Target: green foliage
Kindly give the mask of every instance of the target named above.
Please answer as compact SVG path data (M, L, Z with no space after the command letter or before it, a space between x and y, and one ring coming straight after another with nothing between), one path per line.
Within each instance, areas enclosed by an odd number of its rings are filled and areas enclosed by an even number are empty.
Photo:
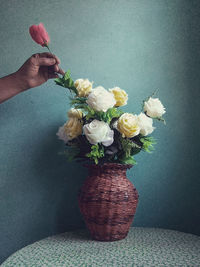
M164 118L162 117L156 117L152 119L155 119L162 122L166 125L166 122Z
M79 105L86 104L86 102L87 98L83 97L78 97L74 98L71 98L71 105Z
M67 88L72 91L77 95L78 94L77 90L74 85L74 83L71 77L70 70L68 70L63 76L62 78L57 78L54 80L57 85Z
M152 137L141 137L140 140L143 144L142 147L143 150L149 153L151 153L153 151L154 147L153 145L157 143L156 142L154 138Z
M121 150L119 154L118 155L118 159L120 163L125 164L135 164L136 162L133 157L135 150L135 149L140 150L141 148L140 146L135 143L131 140L127 138L123 138L122 136L119 136L119 140L121 148Z
M87 110L86 120L93 119L95 119L106 122L106 123L110 124L111 120L115 118L119 118L123 113L122 111L116 108L111 108L106 111L107 112L100 111L96 111L88 106L83 108L86 110Z
M124 152L126 158L127 156L127 158L133 155L133 151L135 147L135 149L140 149L140 146L135 143L129 139L127 138L123 138L121 135L120 140L121 144L123 152Z
M64 152L61 154L63 154L67 157L68 161L73 161L78 155L80 151L80 150L77 146L73 145L69 146L68 146Z
M120 141L122 148L123 153L126 158L130 157L131 155L131 151L133 147L133 141L132 143L129 139L125 138L124 139L121 135L120 140Z
M120 158L119 162L122 164L128 164L135 165L136 163L135 158L134 160L133 156L129 156L131 157L124 157Z
M84 120L86 120L86 122L89 118L88 119L87 114L95 114L95 111L91 108L85 103L86 99L87 98L79 98L75 99L72 99L72 102L71 102L74 106L75 109L81 109L84 115Z
M98 164L98 159L102 158L103 156L104 158L104 150L103 146L100 147L97 143L96 145L92 145L91 148L91 149L90 153L87 153L86 156L87 157L93 160L94 160L95 164Z
M108 109L106 113L105 112L106 116L105 118L106 120L104 121L110 124L111 120L115 118L119 118L124 112L118 109L113 107L113 108Z
M119 118L123 113L122 111L116 108L111 108L106 111L108 112L98 111L97 111L93 109L87 104L86 103L87 98L75 98L71 100L71 104L77 109L82 109L83 111L86 115L86 121L90 120L91 119L95 119L106 122L106 123L110 124L111 120L115 118Z

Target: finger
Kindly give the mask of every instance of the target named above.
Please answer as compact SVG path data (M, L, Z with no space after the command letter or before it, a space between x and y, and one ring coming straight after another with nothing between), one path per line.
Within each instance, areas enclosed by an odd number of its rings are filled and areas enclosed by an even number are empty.
M58 73L62 75L64 75L65 72L56 64L53 66L53 70L51 66L51 70Z
M53 73L49 73L48 75L48 79L50 79L59 78L58 74Z
M62 75L66 74L65 73L59 66L59 70L56 72Z
M53 67L54 72L58 72L59 71L59 67L56 63Z
M43 57L39 57L37 60L37 65L42 66L51 66L55 64L56 64L56 62L55 58L51 57L52 58Z
M53 54L49 52L42 52L44 53L39 53L40 57L47 57L51 58Z
M60 60L57 56L53 54L48 52L46 52L38 54L40 55L40 57L54 58L55 58L57 64L60 64Z
M57 56L53 54L53 55L56 60L57 64L60 64L60 60Z

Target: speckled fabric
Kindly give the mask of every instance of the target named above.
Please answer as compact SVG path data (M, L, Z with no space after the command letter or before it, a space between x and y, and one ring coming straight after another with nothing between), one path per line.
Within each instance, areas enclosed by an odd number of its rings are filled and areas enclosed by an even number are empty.
M0 267L37 267L41 266L46 267L98 267L125 267L148 266L157 267L161 266L166 267L170 266L171 267L177 266L184 267L196 267L200 266L200 237L195 235L174 231L155 228L145 228L133 227L126 238L122 240L113 242L101 242L92 240L86 230L81 230L72 232L68 232L50 237L34 243L18 251L9 257Z

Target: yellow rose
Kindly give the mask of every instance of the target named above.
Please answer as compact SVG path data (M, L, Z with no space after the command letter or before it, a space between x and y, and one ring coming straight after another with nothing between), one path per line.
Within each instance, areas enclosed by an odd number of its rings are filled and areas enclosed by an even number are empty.
M109 90L114 96L116 101L115 107L116 106L123 106L127 104L128 96L128 94L123 90L118 87L116 87Z
M68 112L68 117L70 118L74 118L81 119L83 116L83 114L81 110L79 109L71 108Z
M125 113L119 117L117 124L117 128L124 138L125 137L131 138L139 134L140 130L139 124L138 122L138 118L137 116L130 113Z
M91 91L92 89L92 83L87 79L79 79L74 82L74 86L75 86L78 92L78 96L81 97L87 97Z
M64 132L68 140L71 140L77 137L82 134L83 122L80 120L76 118L70 118L64 125Z

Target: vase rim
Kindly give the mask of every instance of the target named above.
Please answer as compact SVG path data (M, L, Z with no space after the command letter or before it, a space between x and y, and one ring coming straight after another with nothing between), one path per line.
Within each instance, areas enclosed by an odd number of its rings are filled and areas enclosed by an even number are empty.
M109 162L111 163L106 162L108 163L98 164L85 164L84 166L90 169L97 169L104 168L109 169L107 168L123 169L129 169L133 167L133 165L131 164L127 164L115 163Z

